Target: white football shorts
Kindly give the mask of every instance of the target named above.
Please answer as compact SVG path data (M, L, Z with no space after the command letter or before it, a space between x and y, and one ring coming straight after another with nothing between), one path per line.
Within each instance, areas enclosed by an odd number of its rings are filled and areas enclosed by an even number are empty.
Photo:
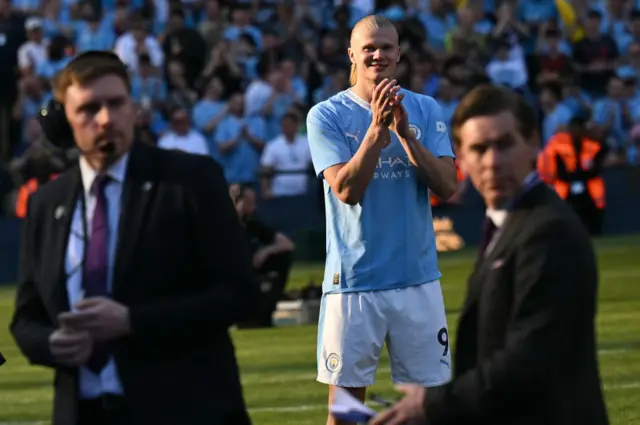
M440 281L434 281L422 285L379 291L332 293L323 295L320 309L317 351L318 373L317 380L322 383L348 388L367 387L374 384L381 351L385 341L389 352L392 381L397 384L413 383L428 387L443 385L451 380L451 361L447 323Z

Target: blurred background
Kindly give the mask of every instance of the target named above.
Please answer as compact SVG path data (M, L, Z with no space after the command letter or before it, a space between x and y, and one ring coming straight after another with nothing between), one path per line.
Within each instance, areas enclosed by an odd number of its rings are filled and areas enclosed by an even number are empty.
M292 270L283 273L290 301L278 301L275 329L233 331L247 401L254 423L262 425L311 425L326 419L326 387L315 383L316 332L318 285L322 280L325 250L324 209L321 185L311 169L304 117L311 106L348 87L349 62L346 51L351 27L363 16L376 12L396 22L403 53L397 76L404 88L435 97L449 120L460 98L475 84L490 83L508 86L525 96L537 110L543 148L538 166L543 178L594 224L600 272L598 323L598 352L611 424L640 425L640 265L640 86L640 0L271 0L255 1L181 0L0 0L0 324L8 322L13 310L20 228L28 196L75 161L77 153L58 151L44 137L36 116L51 97L49 81L76 53L92 49L114 50L131 69L132 93L138 108L138 137L142 142L214 157L222 164L228 182L242 184L231 192L243 217L253 216L264 225L253 240L258 250L262 240L286 235L295 245ZM450 333L455 336L456 318L477 253L470 246L478 242L485 209L481 199L459 171L460 190L451 200L432 199L437 246ZM43 425L50 422L52 376L48 370L28 366L5 328L0 326L0 350L8 360L0 378L0 424ZM388 398L396 397L389 376L388 358L383 355L374 391ZM583 150L573 154L568 146Z
M348 87L349 60L346 52L351 26L366 14L379 13L396 23L403 53L396 75L404 88L435 97L449 120L459 100L472 86L486 82L508 86L525 96L538 111L543 145L578 119L584 135L607 148L598 173L604 179L607 195L604 233L625 233L640 229L637 167L640 163L640 0L253 0L239 1L203 0L0 0L0 200L4 217L23 217L28 195L75 160L75 152L59 152L44 139L36 116L51 96L49 79L77 53L92 49L114 50L131 69L132 93L138 107L138 135L143 142L215 157L222 165L229 183L238 183L256 188L255 212L271 226L289 234L298 243L297 258L321 259L324 252L324 224L321 186L312 173L305 131L305 114L311 106ZM460 191L452 200L432 199L436 216L447 216L467 244L475 242L482 203L472 190L466 191L465 176L459 173ZM1 223L6 245L16 231L16 225Z

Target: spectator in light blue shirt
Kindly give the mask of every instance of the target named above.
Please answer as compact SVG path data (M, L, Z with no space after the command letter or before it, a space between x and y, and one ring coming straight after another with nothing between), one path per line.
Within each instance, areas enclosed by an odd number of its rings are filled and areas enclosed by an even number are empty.
M306 101L308 92L307 85L305 81L298 72L298 66L294 60L290 59L285 59L280 62L280 69L283 75L286 80L291 82L292 89L295 94L296 99L302 102Z
M444 0L430 0L429 7L429 11L419 15L419 18L427 34L427 43L434 49L439 52L443 52L445 49L445 38L447 33L451 30L455 28L455 16L448 14L445 8Z
M246 81L252 81L258 77L259 50L258 50L257 45L251 35L244 33L239 36L239 37L233 50L235 55L234 58L235 62L241 66L244 73L244 77Z
M71 59L71 56L67 55L67 50L71 44L65 36L59 35L52 38L48 47L48 56L46 61L41 64L36 71L37 76L49 79L53 78L58 72L62 70Z
M14 111L14 118L22 121L23 125L23 142L27 136L26 127L30 119L38 116L42 108L45 108L52 95L44 91L43 83L39 78L32 76L27 76L20 80L18 102L17 107Z
M42 0L11 0L11 7L15 10L19 11L27 15L31 15L37 13L41 10L42 6Z
M77 54L90 50L110 50L114 47L115 41L115 34L112 27L106 21L102 20L100 15L96 12L92 11L91 15L84 21L79 22L76 26L76 34L75 41Z
M556 19L558 15L558 12L554 0L520 0L518 14L521 21L527 24L539 25L545 22Z
M167 94L167 86L161 75L159 70L154 69L149 56L143 53L139 58L137 71L132 73L131 82L131 94L134 101L146 109L160 107L162 103L166 98Z
M624 96L624 86L622 80L614 76L609 82L607 88L607 95L595 102L593 109L593 121L598 124L604 133L605 138L611 147L615 149L622 149L625 145L627 140L626 136L625 127L626 122L629 116L629 112L626 108Z
M442 110L443 118L448 128L450 128L453 115L459 103L459 99L456 96L455 89L451 83L447 78L441 78L436 99Z
M258 181L258 173L260 154L264 145L264 122L258 117L250 117L253 119L246 119L243 115L243 108L244 98L242 93L233 93L228 100L228 113L217 127L214 138L220 155L220 162L223 168L225 177L229 183L239 183L256 185Z
M55 36L68 33L71 29L71 18L70 9L67 5L62 5L60 0L52 0L45 2L44 10L43 25L45 38L50 39Z
M260 30L256 27L250 24L250 13L246 4L236 4L231 13L232 25L225 30L223 37L227 40L233 41L238 39L243 34L247 34L252 37L258 49L261 49L262 35Z
M618 34L614 34L614 38L616 42L620 55L628 55L629 46L634 43L640 43L640 9L632 10L629 20L628 25L625 30Z
M203 98L196 103L192 111L192 120L194 127L202 133L206 137L210 153L215 159L219 160L220 156L214 136L220 123L227 115L227 107L226 103L222 98L224 92L224 88L220 79L214 76L206 85Z
M297 96L292 81L286 79L281 71L275 71L270 77L272 84L272 91L264 107L262 112L266 120L267 125L266 132L266 139L270 140L277 136L280 132L280 125L282 117L289 111L291 107L298 103L305 101Z

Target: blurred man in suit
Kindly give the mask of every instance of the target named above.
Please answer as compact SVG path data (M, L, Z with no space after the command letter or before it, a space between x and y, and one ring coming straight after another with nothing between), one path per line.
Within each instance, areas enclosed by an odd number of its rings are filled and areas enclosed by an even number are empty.
M596 259L588 234L571 208L540 180L534 170L539 139L534 111L521 97L503 88L480 85L462 100L453 117L452 133L461 167L484 199L487 207L483 241L475 269L469 280L467 297L460 315L456 342L454 379L446 386L428 389L413 385L400 387L407 396L372 421L374 425L422 424L543 425L569 424L604 425L608 423L598 370L595 336L597 277Z
M228 329L235 322L248 319L258 297L258 289L252 277L248 244L228 193L221 168L208 157L158 149L133 140L135 116L126 68L115 55L107 52L87 52L71 61L54 82L54 97L62 104L80 154L79 164L39 189L31 198L24 227L16 304L11 330L21 350L31 363L56 369L53 425L227 424L242 425L250 424L244 404L235 355Z

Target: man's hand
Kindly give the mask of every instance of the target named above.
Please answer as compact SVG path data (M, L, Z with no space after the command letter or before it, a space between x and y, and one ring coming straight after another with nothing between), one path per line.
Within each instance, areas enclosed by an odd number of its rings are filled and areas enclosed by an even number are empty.
M56 362L66 366L76 367L85 364L90 358L93 348L93 339L90 333L86 331L67 328L64 327L53 332L49 338L49 344L50 350Z
M62 327L86 331L90 333L93 338L98 341L109 341L129 334L131 331L129 319L129 311L127 307L109 298L103 297L95 297L82 300L75 305L76 312L63 313L58 316Z
M401 94L396 102L393 107L393 119L389 127L401 140L406 139L411 135L409 128L408 114L405 109L401 102L405 95Z
M412 384L401 385L396 388L406 396L390 408L376 416L368 425L419 425L425 422L424 400L426 393L426 388Z

